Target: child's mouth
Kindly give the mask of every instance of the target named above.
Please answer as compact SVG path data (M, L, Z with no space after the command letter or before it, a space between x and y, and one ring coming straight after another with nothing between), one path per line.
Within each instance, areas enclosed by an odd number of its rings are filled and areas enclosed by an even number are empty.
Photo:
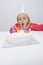
M24 23L21 24L24 25Z

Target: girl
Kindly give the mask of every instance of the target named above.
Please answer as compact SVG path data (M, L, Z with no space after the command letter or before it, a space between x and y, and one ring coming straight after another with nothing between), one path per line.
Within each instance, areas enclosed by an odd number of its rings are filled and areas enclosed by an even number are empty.
M30 27L32 31L33 30L38 31L43 31L43 24L38 24L30 22L30 19L28 15L24 13L20 13L19 15L18 13L17 19L17 23L15 25L10 28L10 32L13 33L17 32L21 30L25 30L29 31Z

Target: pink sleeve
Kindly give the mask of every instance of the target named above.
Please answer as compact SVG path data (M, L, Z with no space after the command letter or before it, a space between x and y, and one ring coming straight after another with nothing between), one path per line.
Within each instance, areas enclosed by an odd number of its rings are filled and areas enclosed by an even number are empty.
M15 25L11 27L9 31L11 32L9 33L13 33L17 32L16 25L15 23Z
M41 24L31 23L30 26L31 29L37 31L43 31L43 24Z

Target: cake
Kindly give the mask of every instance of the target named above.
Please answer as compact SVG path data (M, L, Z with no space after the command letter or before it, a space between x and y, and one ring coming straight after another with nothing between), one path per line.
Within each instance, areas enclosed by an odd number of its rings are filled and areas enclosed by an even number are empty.
M7 39L10 43L14 44L12 43L23 43L30 39L31 37L31 32L27 32L29 33L23 31L22 29L20 32L12 33L14 34L9 33L7 37Z

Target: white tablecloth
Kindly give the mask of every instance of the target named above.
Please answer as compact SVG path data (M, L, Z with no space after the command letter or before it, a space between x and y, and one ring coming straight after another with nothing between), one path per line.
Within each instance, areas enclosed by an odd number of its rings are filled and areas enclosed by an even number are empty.
M8 34L8 32L0 32L0 65L43 65L43 32L39 31L32 31L32 36L38 40L40 44L32 45L23 46L15 47L5 48L1 48L2 46L5 41L6 37Z

